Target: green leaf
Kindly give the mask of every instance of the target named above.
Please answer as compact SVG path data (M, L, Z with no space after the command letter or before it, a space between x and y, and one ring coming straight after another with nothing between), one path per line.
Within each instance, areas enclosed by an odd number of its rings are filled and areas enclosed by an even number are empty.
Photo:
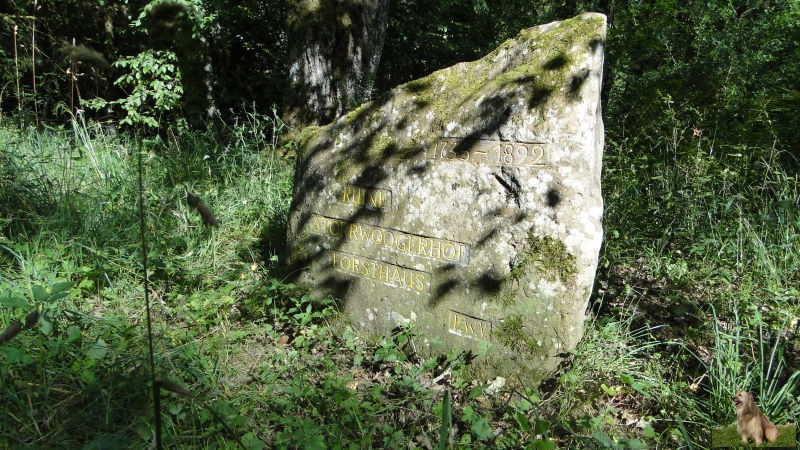
M103 359L106 355L108 351L108 344L100 337L97 342L93 344L87 352L87 356L89 359L97 361Z
M474 408L469 405L465 405L463 409L462 421L467 422L471 422L473 418L474 414Z
M620 448L635 450L641 450L649 448L650 446L638 440L634 439L620 438L617 447Z
M67 336L65 342L68 343L72 342L80 338L81 334L80 330L76 325L72 325L67 328L66 332Z
M65 292L60 292L56 294L53 294L49 296L45 299L45 303L53 303L64 298L68 297L70 293L69 291Z
M604 383L601 384L601 390L602 388L604 392L610 396L616 396L618 392L614 389L609 387Z
M530 421L525 414L519 412L514 413L514 417L518 424L521 430L525 432L530 432L533 428Z
M488 422L484 418L479 416L475 416L475 419L471 425L471 429L472 433L476 435L479 440L486 440L492 436L492 429Z
M31 287L31 291L34 301L39 302L43 302L49 296L46 290L41 284L36 284Z
M247 432L242 436L241 440L246 450L262 450L266 448L266 444L262 441L252 432Z
M51 287L51 295L54 295L65 292L69 293L69 291L74 287L75 283L71 281L67 281L63 282L54 283Z
M183 404L181 403L174 403L170 404L168 409L170 413L171 414L176 416L181 412L183 408Z
M568 371L560 377L560 381L562 385L570 385L576 383L578 380L578 375L571 371Z
M535 423L535 427L534 432L537 434L546 434L550 427L550 422L549 422L545 420L536 420Z
M9 363L15 363L30 364L32 360L31 356L27 354L26 350L24 348L20 348L5 346L0 346L0 355L5 354L5 360Z
M53 329L53 325L51 321L46 318L47 317L42 316L39 320L39 329L42 334L46 336L48 336L52 334Z
M0 297L0 305L12 308L16 307L21 308L27 312L32 309L32 305L27 302L23 297L13 296L8 296L4 297Z
M602 445L607 448L614 448L614 443L610 437L604 432L600 431L595 431L592 435L596 441Z

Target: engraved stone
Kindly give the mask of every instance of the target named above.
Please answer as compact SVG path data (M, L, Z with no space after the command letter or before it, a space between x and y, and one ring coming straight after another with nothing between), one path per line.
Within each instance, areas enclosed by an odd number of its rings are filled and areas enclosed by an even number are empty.
M602 240L602 205L600 179L603 138L600 99L606 20L602 14L585 14L575 18L527 29L479 61L458 64L393 89L383 98L363 106L323 128L306 130L300 145L289 226L289 262L298 282L310 285L317 295L336 295L348 321L368 333L385 334L401 324L412 323L425 340L418 350L428 354L458 349L480 353L475 366L487 377L516 375L534 384L558 365L559 355L574 348L581 336Z

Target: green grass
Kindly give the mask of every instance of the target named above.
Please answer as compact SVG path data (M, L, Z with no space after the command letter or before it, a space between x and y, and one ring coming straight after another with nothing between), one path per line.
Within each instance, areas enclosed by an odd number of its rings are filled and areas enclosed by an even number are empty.
M164 444L170 448L571 448L711 448L710 430L735 420L730 398L738 388L756 393L763 410L778 424L800 418L800 345L797 340L800 287L800 185L777 149L730 148L710 156L705 140L666 148L664 157L641 156L632 143L610 141L605 160L606 240L585 337L560 369L537 390L512 381L472 379L467 358L457 353L421 360L410 351L424 340L412 328L373 342L344 325L333 300L313 301L280 275L293 164L276 145L283 126L277 118L252 115L236 124L155 141L107 133L100 127L77 120L69 129L22 130L0 123L0 290L0 330L40 310L40 319L0 346L1 395L0 448L141 448L153 443L154 423L146 340L138 201L138 152L143 149L144 190L157 375L191 391L191 397L163 389L162 415ZM219 229L206 229L184 200L187 190L201 196L220 221Z
M734 424L729 426L721 428L717 428L712 431L712 447L717 448L753 447L764 448L795 448L796 444L796 425L793 424L778 426L779 432L779 438L774 442L764 441L760 446L756 446L751 438L749 442L750 445L746 446L743 445L741 438L736 429L736 425Z

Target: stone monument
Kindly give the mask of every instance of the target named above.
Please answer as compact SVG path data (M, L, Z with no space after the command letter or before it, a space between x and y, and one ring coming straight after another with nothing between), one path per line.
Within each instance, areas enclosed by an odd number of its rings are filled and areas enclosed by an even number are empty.
M600 101L606 21L602 14L585 14L575 18L527 29L478 61L458 64L393 89L383 98L363 106L323 128L307 130L300 144L289 227L289 262L298 282L310 285L317 294L336 296L349 322L368 334L385 334L401 324L412 323L423 339L418 350L431 354L457 349L474 351L481 376L509 376L516 374L534 384L557 365L560 355L573 349L582 335L586 307L592 289L602 238L601 162L604 137Z

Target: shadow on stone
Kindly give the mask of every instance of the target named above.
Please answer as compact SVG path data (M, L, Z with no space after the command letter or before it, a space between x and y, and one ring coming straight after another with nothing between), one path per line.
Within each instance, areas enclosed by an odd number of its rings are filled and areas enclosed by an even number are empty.
M605 44L605 40L603 39L593 39L589 42L589 46L593 53L596 53L598 49L602 49L602 48Z
M546 70L557 70L562 68L568 64L569 60L565 55L560 54L546 62L541 66Z
M451 292L455 290L458 285L460 284L458 280L452 279L448 280L436 287L436 289L429 302L429 306L435 306L445 297Z
M590 73L589 69L584 69L579 72L571 76L569 88L568 93L568 98L571 100L579 100L579 95L578 95L583 84L588 80Z
M547 101L553 89L550 88L535 87L532 91L528 105L532 109L547 102Z
M498 230L497 229L493 229L486 234L476 241L475 248L479 248L483 246L491 239L498 234Z
M496 294L500 292L502 288L503 283L503 279L492 272L488 272L483 274L475 281L474 286L479 289L485 294Z
M545 201L548 207L555 208L561 201L561 197L558 191L554 188L550 188L545 196Z
M347 295L353 285L354 281L350 279L344 279L332 276L330 276L321 282L319 285L336 298L343 302L347 299Z

